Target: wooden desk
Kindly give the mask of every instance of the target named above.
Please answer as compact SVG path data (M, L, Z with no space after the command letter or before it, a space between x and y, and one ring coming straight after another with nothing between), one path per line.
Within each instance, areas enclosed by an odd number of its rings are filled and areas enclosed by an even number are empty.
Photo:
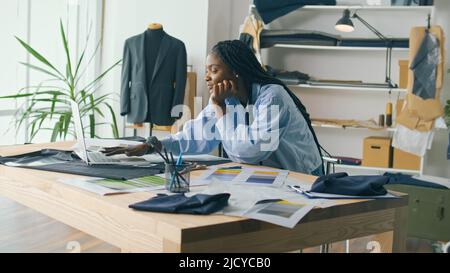
M72 175L0 166L0 194L48 216L120 248L125 252L207 252L286 252L344 240L393 231L392 251L405 252L408 196L393 200L343 201L340 205L324 209L313 209L293 230L256 220L216 215L208 216L199 216L138 212L127 208L131 204L152 198L153 193L141 193L104 197L56 182L61 178L77 177ZM0 156L15 155L47 148L69 149L73 143L56 143L56 144L7 147L0 147ZM293 172L292 176L313 182L315 178Z

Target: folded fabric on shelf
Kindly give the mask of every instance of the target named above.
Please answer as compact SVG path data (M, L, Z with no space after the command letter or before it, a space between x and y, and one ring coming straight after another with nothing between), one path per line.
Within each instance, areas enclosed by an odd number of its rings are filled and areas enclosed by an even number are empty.
M275 69L269 66L266 66L267 72L272 76L277 78L285 83L285 84L290 85L294 85L303 84L307 82L310 78L311 77L307 74L297 71L288 71L279 69Z
M355 128L364 128L376 130L381 130L385 129L384 127L380 127L376 122L376 121L372 119L370 120L347 120L335 119L331 119L311 118L313 125L318 126L335 126L344 128L348 127Z
M300 8L306 5L336 5L336 0L279 0L275 1L271 0L255 0L254 3L265 24L268 24L274 20Z
M149 200L135 204L129 206L130 208L141 211L184 214L207 215L220 211L228 205L228 201L231 194L225 193L214 195L198 194L191 197L187 197L183 194L170 195L161 194Z
M317 31L303 30L263 30L261 33L261 48L266 48L274 46L276 44L289 44L306 45L329 46L336 46L341 36L339 36Z
M311 188L311 192L345 195L358 196L377 196L386 195L387 191L383 186L388 182L389 178L382 176L350 176L346 173L336 173L329 175L320 177L316 181Z
M339 46L354 47L386 47L388 42L378 39L377 39L355 38L345 38L338 41L337 45ZM395 38L391 39L388 39L391 41L390 44L393 48L409 48L409 39L405 38Z

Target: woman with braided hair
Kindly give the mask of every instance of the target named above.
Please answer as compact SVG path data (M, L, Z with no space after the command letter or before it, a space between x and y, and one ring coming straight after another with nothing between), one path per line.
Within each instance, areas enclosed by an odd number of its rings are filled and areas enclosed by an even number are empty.
M306 109L297 97L279 80L271 76L264 70L251 50L240 40L218 42L207 58L205 79L211 96L209 104L196 119L186 123L182 132L171 136L161 141L162 146L177 154L201 154L210 153L222 143L224 149L230 159L236 162L268 166L315 175L323 175L323 164L319 145ZM129 149L110 149L106 151L109 155L121 153L125 153L130 156L153 152L153 145L145 144Z

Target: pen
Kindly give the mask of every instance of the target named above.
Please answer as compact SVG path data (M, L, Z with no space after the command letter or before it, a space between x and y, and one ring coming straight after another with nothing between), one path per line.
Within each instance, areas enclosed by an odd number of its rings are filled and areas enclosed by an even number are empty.
M309 198L312 198L313 196L312 197L310 193L309 195L309 192L302 190L299 186L295 186L289 185L288 187L292 189L298 193L300 193L304 195Z
M228 167L220 168L223 170L229 170L238 169L242 169L242 166L231 166L233 167Z

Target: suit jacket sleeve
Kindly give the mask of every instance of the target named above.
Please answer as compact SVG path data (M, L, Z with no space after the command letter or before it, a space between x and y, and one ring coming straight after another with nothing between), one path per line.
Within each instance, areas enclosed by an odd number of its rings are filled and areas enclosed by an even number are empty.
M130 91L131 71L131 61L130 52L127 41L124 47L124 51L122 65L122 69L121 92L121 115L123 116L127 115L130 111L130 95L131 89Z
M186 49L184 44L182 44L177 55L176 79L175 93L173 98L172 107L172 108L178 105L182 105L184 102L186 88L187 74L187 56Z

